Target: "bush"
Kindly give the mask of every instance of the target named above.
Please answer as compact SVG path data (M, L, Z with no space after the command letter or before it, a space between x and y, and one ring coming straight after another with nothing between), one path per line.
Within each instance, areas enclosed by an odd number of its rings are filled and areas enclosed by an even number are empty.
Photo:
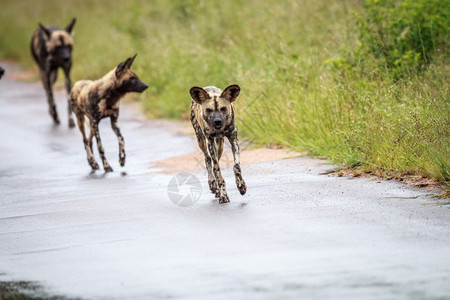
M446 53L449 45L450 15L450 0L367 0L364 5L365 9L364 13L360 15L357 23L359 30L359 37L362 43L362 49L381 59L383 64L390 69L395 77L411 73L424 68L433 60L435 53L440 52Z

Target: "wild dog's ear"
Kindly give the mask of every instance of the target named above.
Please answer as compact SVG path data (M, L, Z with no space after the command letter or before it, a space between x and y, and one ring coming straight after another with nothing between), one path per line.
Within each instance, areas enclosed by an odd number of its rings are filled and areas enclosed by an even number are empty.
M240 93L240 87L236 84L234 84L229 86L221 93L220 98L224 98L229 101L231 102L235 101L238 96Z
M39 24L40 29L44 32L44 36L46 39L50 39L51 35L51 33L45 26L40 23Z
M128 59L127 58L126 65L127 69L130 69L133 63L135 58L137 55L136 53L134 56Z
M116 67L115 74L117 78L121 77L121 76L124 72L126 69L126 62L129 60L122 62Z
M120 63L117 67L115 73L117 78L119 78L124 72L130 68L134 60L137 55L136 53L134 56L129 58L125 61Z
M69 33L70 34L71 34L74 26L76 22L76 18L73 18L71 22L66 26L65 31Z
M195 86L190 89L190 95L191 97L196 103L201 104L205 101L211 98L207 92L202 88L200 87Z

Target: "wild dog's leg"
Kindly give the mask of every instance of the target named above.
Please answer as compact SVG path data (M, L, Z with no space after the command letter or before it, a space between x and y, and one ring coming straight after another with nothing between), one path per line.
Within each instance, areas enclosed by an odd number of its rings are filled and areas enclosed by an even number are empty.
M81 116L77 116L77 123L81 133L82 133L83 140L87 156L88 163L89 163L93 170L96 170L100 168L95 160L92 150L92 142L90 142L86 138L84 121L84 117L82 114ZM90 137L90 140L92 141L92 137Z
M223 153L223 149L224 139L221 137L217 137L213 139L215 143L214 145L217 150L217 161L220 162L221 157ZM215 185L215 195L218 199L220 196L217 180L214 181Z
M74 121L72 115L72 111L70 97L71 87L70 68L72 67L67 67L65 68L64 69L65 77L65 81L66 89L68 97L68 123L69 127L73 127L75 126Z
M219 191L217 187L217 182L214 176L213 171L212 164L212 160L209 154L210 153L205 153L205 162L208 174L208 182L211 193L215 194L215 197L219 197Z
M125 164L125 157L126 159L125 150L125 144L124 139L120 131L120 129L118 125L118 116L116 115L110 116L111 126L118 139L119 145L119 162L121 166L124 166Z
M105 154L104 148L103 148L99 132L98 126L98 122L94 121L91 120L91 127L93 131L96 138L99 154L102 160L103 165L105 172L112 172L113 170L107 161Z
M217 184L219 203L226 203L230 202L226 192L226 185L221 173L219 164L218 155L218 148L214 138L212 137L208 137L207 140L207 149L212 161L212 170L214 177L217 182Z
M208 182L211 193L216 194L218 193L216 182L212 171L212 167L211 162L212 164L211 158L207 149L206 142L206 141L203 134L201 133L199 127L197 131L196 129L197 140L199 147L202 151L204 153L205 163L208 174Z
M242 196L246 193L247 189L244 179L242 177L240 165L240 153L239 142L237 136L237 130L235 129L228 138L230 142L234 159L234 166L233 168L236 180L236 185Z
M218 159L220 162L221 157L223 153L224 140L223 137L219 137L215 139L217 140L216 141L218 152Z
M57 71L59 70L55 69L51 69L49 75L51 87L53 87L53 86L57 79L58 72Z
M42 70L41 71L41 76L44 88L46 92L49 108L49 112L53 119L56 124L59 124L60 122L57 114L55 102L53 96L52 87L53 83L56 79L57 74L56 70L51 70L47 72Z
M90 148L92 153L93 153L93 143L94 131L93 132L92 127L90 127L90 134L88 138L88 144Z

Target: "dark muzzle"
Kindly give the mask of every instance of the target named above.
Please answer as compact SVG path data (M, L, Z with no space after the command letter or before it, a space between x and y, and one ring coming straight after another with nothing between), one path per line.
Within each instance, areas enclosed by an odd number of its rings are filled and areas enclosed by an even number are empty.
M136 87L137 92L141 92L145 91L148 87L149 86L145 83L141 81L139 81L137 85L137 89Z
M213 119L213 124L214 128L218 129L222 127L222 122L223 124L222 117L221 119L220 114L216 113Z
M71 49L68 47L60 47L59 49L58 47L54 56L59 63L69 63L71 60Z

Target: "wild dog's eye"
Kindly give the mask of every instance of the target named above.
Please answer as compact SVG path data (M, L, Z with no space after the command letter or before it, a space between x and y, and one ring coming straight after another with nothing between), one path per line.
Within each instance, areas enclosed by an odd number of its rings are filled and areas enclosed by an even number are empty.
M223 107L219 110L223 113L226 113L227 112L227 108L225 107Z
M136 81L138 79L135 77L131 77L130 80L132 81Z
M206 112L207 114L211 114L212 113L212 109L208 108L207 107Z

